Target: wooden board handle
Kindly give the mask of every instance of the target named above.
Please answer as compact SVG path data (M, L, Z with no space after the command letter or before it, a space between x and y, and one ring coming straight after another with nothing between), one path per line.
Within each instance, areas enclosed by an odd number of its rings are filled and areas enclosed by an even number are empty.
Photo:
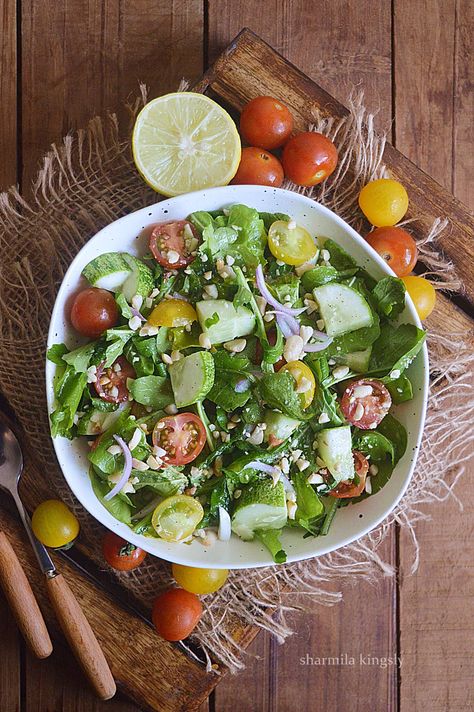
M110 699L115 695L116 685L108 664L97 639L78 602L66 581L60 573L47 579L47 588L50 599L64 634L67 639L72 650L98 696L104 700Z
M23 637L34 655L41 659L48 657L54 649L42 614L25 573L7 537L4 532L0 532L0 584L4 592Z

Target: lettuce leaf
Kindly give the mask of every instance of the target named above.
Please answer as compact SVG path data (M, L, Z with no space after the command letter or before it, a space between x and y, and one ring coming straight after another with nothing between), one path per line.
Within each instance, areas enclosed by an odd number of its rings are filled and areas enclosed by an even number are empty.
M401 314L405 306L405 298L406 290L404 284L401 279L391 276L387 276L378 282L372 291L372 295L375 301L376 308L380 316L384 316L392 320Z
M369 372L388 375L394 380L398 378L414 359L421 349L426 338L426 333L412 324L404 324L394 327L389 323L382 325L379 338L374 342L369 365Z
M265 546L271 554L274 562L278 564L286 563L287 557L287 553L283 548L280 539L281 534L283 530L281 529L271 529L267 530L255 530L255 538Z
M166 377L151 375L135 379L131 382L129 387L131 395L135 401L143 405L151 407L155 409L162 409L174 402L174 397L172 392L170 380Z

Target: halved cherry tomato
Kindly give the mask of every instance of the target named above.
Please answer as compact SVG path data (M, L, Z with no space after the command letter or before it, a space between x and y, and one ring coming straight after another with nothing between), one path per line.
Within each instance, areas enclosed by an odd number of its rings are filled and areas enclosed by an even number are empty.
M396 180L384 178L372 181L365 185L361 191L359 197L359 205L363 213L372 224L378 227L393 226L401 220L407 212L408 206L408 195L406 190L402 184Z
M197 321L197 313L191 304L181 299L172 298L170 299L165 299L156 306L148 317L148 323L154 326L176 327L185 326Z
M146 556L146 552L140 548L128 542L109 530L104 537L102 543L102 549L104 557L108 564L117 571L130 571L136 568L142 563Z
M209 569L186 566L172 563L172 573L177 583L184 589L192 593L202 595L212 593L216 591L222 587L226 581L228 576L228 569Z
M403 277L403 279L406 289L414 304L420 320L424 320L430 315L434 308L436 300L436 291L432 284L426 279L422 277L413 275Z
M113 327L117 324L119 315L116 303L112 294L106 290L92 287L82 291L75 297L70 314L70 319L73 326L80 334L92 338L97 338L106 330Z
M263 350L261 344L259 340L257 340L255 348L255 363L260 365L263 358ZM271 328L267 333L267 338L270 346L275 346L277 337L275 328ZM277 362L273 364L274 370L277 372L283 367L286 362L282 356Z
M113 403L118 403L127 401L129 397L129 392L127 386L127 379L132 379L136 378L136 372L129 362L121 355L111 367L105 369L103 363L97 367L96 377L97 379L94 385L96 392L102 400Z
M316 385L314 376L310 368L303 361L290 361L283 366L281 370L283 371L287 371L292 375L296 382L296 392L300 394L303 402L303 408L307 408L313 400L315 392Z
M158 263L168 269L179 269L185 267L195 259L192 253L197 249L199 242L199 234L193 224L186 220L172 221L155 225L151 234L149 244L150 250Z
M340 482L336 489L332 490L329 495L336 498L344 498L357 497L364 491L367 473L368 473L369 465L367 458L360 452L354 449L353 453L355 470L359 480L357 484L350 480Z
M291 223L280 220L272 223L268 232L268 245L271 252L275 258L282 261L286 264L297 266L301 265L310 260L317 254L317 247L315 241L307 230L300 226L290 227Z
M206 441L206 432L203 424L199 417L192 413L188 412L176 415L163 417L157 422L153 431L153 444L166 450L166 454L163 458L169 465L184 465L192 461L201 453Z
M198 597L194 594L179 588L174 588L167 591L156 598L153 606L152 619L157 631L165 640L172 641L179 641L189 636L201 618L202 612L202 605Z
M155 509L152 516L152 525L159 537L167 541L174 542L182 541L192 534L204 516L204 511L200 502L192 497L187 495L176 495L165 498Z
M291 138L285 146L283 151L282 160L285 175L298 185L307 186L313 186L320 183L333 173L336 167L338 159L338 152L332 141L321 133L313 132L303 132Z
M378 380L360 379L351 383L346 388L343 394L341 402L341 408L345 418L352 424L361 429L372 429L376 428L388 412L392 403L391 395L385 385Z
M417 246L415 241L408 232L399 227L387 227L376 228L365 238L368 243L388 264L398 277L402 277L407 275L414 269L418 255Z
M288 108L281 102L269 96L260 96L251 100L242 111L240 119L240 131L244 139L251 145L257 146L268 149L274 149L282 146L289 137L293 129L293 118Z
M32 528L34 533L38 540L42 542L46 547L68 549L73 544L79 533L79 523L76 517L62 501L50 499L40 503L33 513L32 518Z
M245 184L266 185L274 187L278 187L282 184L284 177L283 167L277 158L263 149L254 147L247 147L242 150L241 160L237 172L232 180L232 184Z

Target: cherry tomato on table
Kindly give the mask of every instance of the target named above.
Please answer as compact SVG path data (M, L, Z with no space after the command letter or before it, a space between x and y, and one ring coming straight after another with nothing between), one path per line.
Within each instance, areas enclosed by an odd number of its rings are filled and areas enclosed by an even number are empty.
M136 373L134 369L124 356L120 356L111 367L105 369L103 363L97 367L96 376L94 387L98 395L102 400L113 403L118 403L128 401L129 393L127 386L127 379L132 379L136 378Z
M358 484L350 480L340 482L336 489L332 490L329 495L336 498L347 498L359 496L364 491L367 473L368 473L369 465L367 458L360 452L355 449L353 452L355 471L358 477Z
M153 229L150 237L149 244L150 250L159 264L168 269L179 269L185 267L195 259L192 253L197 249L199 242L199 234L193 224L186 220L173 221L157 224Z
M303 361L290 361L283 366L281 370L283 371L287 371L294 377L296 384L296 392L300 394L301 396L303 407L305 410L310 405L313 400L315 392L316 384L314 376L310 368Z
M189 636L201 618L202 612L202 605L198 597L194 594L179 588L174 588L165 592L156 598L153 606L152 619L157 631L165 640L172 641L177 641L182 640Z
M319 184L331 175L336 167L338 159L338 152L332 141L322 134L317 132L303 132L291 138L285 146L283 151L282 160L285 175L298 185L305 186L313 186Z
M154 326L179 327L190 325L198 318L195 310L191 304L181 299L172 298L170 299L165 299L156 306L148 317L148 323Z
M434 308L436 300L436 292L432 284L425 278L413 275L402 277L407 291L413 302L420 320L424 320L430 315Z
M241 160L237 172L232 180L232 184L261 185L266 185L274 187L278 187L282 184L284 177L283 167L277 158L263 149L254 147L247 147L242 150Z
M344 391L341 402L341 408L345 418L352 424L363 430L376 428L388 412L392 404L392 400L389 391L381 381L366 379L360 379L349 384Z
M409 233L399 227L387 227L376 228L365 238L369 245L382 257L399 278L408 275L416 265L418 254L416 243Z
M267 149L274 149L283 145L289 137L293 129L293 118L288 108L281 102L269 96L260 96L250 101L243 109L240 119L240 132L248 144Z
M272 254L276 259L293 266L299 266L312 259L317 254L317 247L315 241L306 229L297 225L293 225L289 222L280 220L272 223L268 232L268 246Z
M401 220L407 212L408 206L408 195L403 185L397 181L392 179L379 179L371 182L364 186L359 195L359 206L366 217L373 225L378 227L393 226Z
M79 532L79 523L76 517L62 501L56 500L46 500L39 505L33 513L32 520L32 528L36 538L46 546L53 548L69 548L77 537Z
M212 593L216 591L222 587L226 581L228 576L228 569L211 569L197 568L176 564L172 564L172 574L179 586L192 593L202 595Z
M104 537L102 543L102 549L105 560L114 569L120 571L130 571L136 568L142 563L146 556L146 552L140 548L128 542L109 530Z
M176 415L163 417L157 422L153 431L153 444L164 449L167 453L163 458L167 464L176 465L184 465L194 460L201 453L206 441L206 432L203 424L199 417L192 413L187 412Z
M112 294L106 290L93 287L84 290L75 297L70 314L70 319L73 326L80 334L92 338L98 338L103 332L117 324L119 315L116 303Z

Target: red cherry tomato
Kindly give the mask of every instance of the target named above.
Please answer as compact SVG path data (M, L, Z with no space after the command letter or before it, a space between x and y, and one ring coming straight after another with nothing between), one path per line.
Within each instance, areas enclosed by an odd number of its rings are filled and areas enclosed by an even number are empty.
M184 465L194 460L201 452L206 441L206 432L203 424L199 417L192 413L187 412L172 416L166 416L157 422L153 431L153 444L166 450L166 454L163 459L169 464L176 465Z
M174 588L167 591L156 598L153 606L152 619L157 631L165 640L172 641L177 641L182 640L189 636L201 618L202 612L202 605L197 595L180 588Z
M114 533L110 531L104 536L102 543L102 549L104 557L108 564L117 571L130 571L136 568L142 563L146 556L146 552L140 548L126 541Z
M355 470L359 480L358 484L350 480L340 482L337 488L329 493L332 496L336 498L347 498L359 496L364 491L367 473L368 473L369 465L367 458L360 452L354 449L353 453Z
M282 184L284 176L282 165L276 157L261 148L251 147L247 147L242 150L241 160L236 174L231 182L234 184L247 184L266 185L274 187L278 187Z
M84 290L76 296L71 309L70 319L73 326L80 334L92 338L97 338L106 330L116 325L119 317L117 306L113 295L105 289L91 287Z
M255 364L260 365L263 358L263 350L261 344L259 340L257 340L255 350ZM276 343L276 329L272 328L267 332L267 336L270 346L274 346ZM275 372L277 372L284 366L286 362L283 356L273 365Z
M195 251L199 243L199 235L195 227L188 220L181 220L157 224L153 229L150 238L149 244L150 250L158 263L168 269L179 269L185 267L195 258L191 253Z
M379 227L371 232L366 238L368 243L387 263L395 273L399 277L407 276L414 268L417 260L418 254L416 243L409 233L399 227Z
M392 400L389 392L383 383L377 380L361 379L351 383L344 391L341 402L341 408L345 418L353 425L361 429L372 429L376 428L388 412L392 404Z
M268 149L274 149L283 145L289 137L293 129L293 118L287 107L279 101L269 96L260 96L250 101L243 109L240 120L240 132L248 144Z
M127 386L127 378L133 379L137 377L134 369L124 357L120 356L110 368L104 369L103 363L97 367L96 377L97 379L94 385L96 392L102 400L113 403L118 403L128 401L129 392Z
M305 186L313 186L319 184L331 175L336 167L338 159L337 149L331 140L320 133L314 132L305 132L296 135L288 141L283 150L282 161L285 175L298 185Z

